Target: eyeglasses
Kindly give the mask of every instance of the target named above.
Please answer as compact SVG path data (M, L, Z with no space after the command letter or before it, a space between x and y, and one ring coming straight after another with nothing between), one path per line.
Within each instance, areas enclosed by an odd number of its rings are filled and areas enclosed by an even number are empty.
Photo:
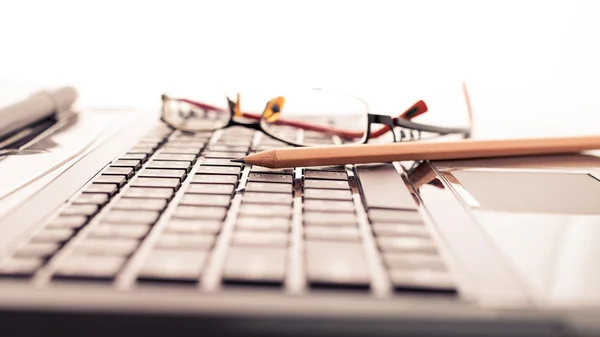
M236 126L240 126L260 131L273 138L292 146L313 146L339 144L362 144L390 133L394 142L419 140L454 134L469 138L471 133L472 123L463 128L450 128L412 122L412 119L427 112L428 108L425 102L420 99L397 117L370 113L367 104L361 99L353 95L320 89L314 89L301 92L294 92L280 96L262 97L249 97L247 102L242 100L239 93L234 101L226 94L221 95L213 102L205 103L185 98L175 98L162 95L162 120L172 128L191 133L216 130ZM372 124L381 124L377 129ZM471 121L470 108L469 115Z

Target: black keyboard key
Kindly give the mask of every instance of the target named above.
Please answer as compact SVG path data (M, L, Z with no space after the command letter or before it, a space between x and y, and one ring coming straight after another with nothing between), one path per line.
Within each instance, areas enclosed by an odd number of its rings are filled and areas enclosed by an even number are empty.
M14 254L15 257L20 258L39 258L44 259L54 254L60 248L60 244L53 242L30 242L18 248L18 249Z
M45 242L60 243L65 242L70 239L73 235L75 233L73 229L67 228L45 228L39 232L34 235L31 239L31 241L36 242Z
M213 158L207 158L203 160L201 165L206 166L216 166L235 167L241 167L242 165L241 163L233 162L229 159Z
M251 172L256 173L270 173L287 174L292 175L293 173L293 169L289 168L269 168L258 166L253 166L252 165Z
M114 184L91 184L84 188L83 193L104 193L109 195L112 196L116 194L118 190L118 186Z
M275 217L280 217L284 218L287 217L291 217L292 211L291 205L272 205L266 206L258 204L249 204L243 203L239 210L239 214L244 215L258 217L268 217L266 218Z
M234 185L228 184L206 184L190 184L186 192L188 193L211 194L232 195L234 191Z
M196 234L200 233L209 234L217 234L220 230L222 226L222 221L219 220L201 219L185 220L187 219L172 219L166 226L165 232L187 234Z
M341 171L333 172L329 171L313 170L305 169L304 172L304 177L307 179L315 179L338 180L346 180L347 182L348 178L347 174L345 171Z
M112 163L111 166L116 167L128 167L133 169L137 171L141 166L141 161L139 160L123 160L119 159Z
M109 212L104 214L103 221L107 223L120 224L145 224L147 225L154 224L157 220L159 216L159 212L153 211L140 211L112 210Z
M389 209L370 209L368 212L369 219L373 222L381 222L403 224L414 224L416 225L423 224L423 220L420 214L416 211L391 210Z
M303 205L305 211L328 212L346 212L353 213L355 210L354 202L350 201L324 200L309 199L305 200Z
M81 204L83 205L87 204L100 206L105 204L108 202L109 198L107 194L93 193L86 193L78 196L74 199L72 203L75 205Z
M272 193L250 192L245 192L243 198L243 203L264 204L286 204L288 205L292 203L292 195L283 193Z
M142 210L157 211L161 211L165 208L167 203L165 199L140 199L126 198L122 198L115 202L112 207L113 209L128 210Z
M291 175L283 174L275 174L255 173L250 173L248 177L248 181L257 182L266 182L285 183L289 183L291 184L293 180Z
M193 177L192 183L210 183L227 184L231 184L236 185L240 177L236 175L218 175L202 174L198 174Z
M146 168L139 173L139 177L160 178L176 178L182 181L186 176L186 170L180 169L152 169Z
M352 201L352 194L350 190L341 190L319 189L309 189L304 189L304 199L311 199L334 200L343 200Z
M321 226L308 226L304 228L304 233L306 240L312 240L335 241L344 241L357 242L361 241L360 233L357 227L343 227Z
M118 224L101 223L95 227L89 232L89 237L96 238L110 238L133 239L141 239L145 237L148 233L151 227L148 225L134 224L130 224L126 225Z
M50 221L47 228L62 228L77 229L83 226L87 223L88 219L86 216L60 216Z
M202 148L188 147L175 147L165 146L158 152L161 154L178 154L193 155L195 159L195 157L202 151Z
M43 264L43 260L38 258L17 258L13 257L0 263L0 277L29 277L33 275Z
M398 236L419 237L426 238L430 236L424 226L419 226L402 224L384 223L372 223L371 227L376 237L377 236L383 237L388 236Z
M197 171L197 173L202 174L214 174L233 175L237 175L239 176L241 172L241 168L240 167L218 166L200 166Z
M61 216L79 216L77 215L83 216L90 217L95 214L98 210L98 206L93 204L83 204L79 205L70 205L61 211Z
M94 279L105 280L113 280L125 263L125 258L121 256L100 256L78 255L72 255L61 262L56 271L54 277L57 278Z
M433 254L437 252L436 246L432 240L427 238L413 237L378 237L377 240L380 249L384 252L413 253L418 253Z
M215 145L209 145L208 148L210 151L225 152L240 152L247 153L247 152L249 148L248 146L232 146L217 144L213 144Z
M426 269L420 269L416 270L391 270L389 273L392 284L397 291L420 291L431 292L456 293L456 286L451 276L445 272L434 271Z
M210 250L214 244L215 236L207 234L187 234L167 233L163 233L158 239L155 245L156 248L163 249L190 250Z
M371 208L385 208L394 209L417 210L417 205L413 197L401 176L391 163L375 166L356 166L356 172L360 181L360 185L363 197L366 207Z
M279 218L275 217L267 218L263 218L247 216L240 215L236 221L236 230L254 231L277 232L289 232L291 225L291 220L289 217L285 218Z
M94 185L95 184L115 184L120 187L124 186L126 182L126 176L118 175L101 175L97 177L93 180Z
M246 231L240 231L238 230L233 233L233 236L230 243L234 246L255 246L262 247L266 246L277 247L287 247L289 242L289 234L284 232L268 232Z
M355 213L340 213L332 215L331 213L321 212L305 212L303 215L305 225L334 226L357 226L357 219Z
M146 161L148 157L149 156L145 153L137 153L127 152L118 159L123 160L140 160L142 163Z
M252 182L248 182L246 185L245 190L249 192L268 192L281 193L285 193L292 194L292 184L276 183L270 183Z
M130 185L134 187L158 187L178 189L181 183L179 179L173 178L154 178L138 177L131 181Z
M275 285L279 285L283 283L285 276L287 253L287 249L279 247L252 247L233 246L229 250L223 273L224 282L241 283L261 283Z
M128 167L112 167L112 166L107 168L101 173L104 175L123 175L127 177L127 179L131 178L134 174L134 170L132 168Z
M444 272L447 271L446 267L442 259L436 254L416 254L394 253L384 253L383 256L384 261L387 267L392 270L405 270L428 269L440 272Z
M130 256L137 248L139 244L139 241L135 239L113 238L97 238L87 238L78 245L75 249L76 252L82 255L88 255L117 256Z
M369 270L365 256L363 245L359 243L350 242L306 241L305 247L306 251L306 268L307 276L311 286L322 287L336 287L369 288L370 282Z
M180 169L189 170L191 163L188 161L160 161L150 160L146 166L147 168L156 169Z
M215 158L232 159L242 157L246 155L246 152L224 152L212 151L208 151L205 155L206 158Z
M163 199L170 199L174 192L172 188L155 188L135 187L131 187L123 192L123 198L135 198L150 199L154 198Z
M164 281L187 282L196 283L200 277L209 253L202 250L188 250L184 251L167 249L156 249L150 253L144 262L137 279L148 281Z
M180 205L197 206L212 206L229 207L231 200L231 196L225 195L220 195L198 194L189 194L185 193L180 201Z
M174 213L173 218L186 219L206 219L223 220L227 213L227 208L223 207L197 206L179 206Z
M184 161L195 162L196 158L196 156L195 155L187 154L178 154L162 153L158 153L160 154L156 154L153 158L154 160L169 161Z
M339 180L328 180L308 179L304 179L304 188L310 188L333 189L339 189L346 190L351 189L347 181Z

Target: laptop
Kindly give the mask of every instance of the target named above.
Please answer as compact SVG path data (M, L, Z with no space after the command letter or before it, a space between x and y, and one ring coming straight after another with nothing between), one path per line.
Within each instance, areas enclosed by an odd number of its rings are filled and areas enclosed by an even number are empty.
M465 161L386 163L358 166L275 169L243 165L229 160L244 154L285 145L254 130L235 128L186 135L161 123L158 113L123 111L112 117L116 129L0 218L0 325L3 336L105 336L109 334L156 336L192 335L257 336L528 336L599 335L600 274L599 225L600 159L590 154Z

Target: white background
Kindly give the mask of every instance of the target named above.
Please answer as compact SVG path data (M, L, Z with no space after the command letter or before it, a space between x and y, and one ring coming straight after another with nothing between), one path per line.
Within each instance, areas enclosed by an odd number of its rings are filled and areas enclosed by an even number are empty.
M153 107L157 106L160 93L175 84L195 93L208 84L216 83L238 89L254 89L271 86L325 87L353 92L366 99L374 112L400 113L398 100L413 82L425 83L442 91L464 79L469 85L476 116L476 135L485 137L519 134L569 134L573 132L600 133L600 39L600 1L390 1L166 1L0 0L0 79L76 85L82 92L82 99L91 104L114 102ZM460 123L463 116L450 104L434 106L426 118L431 121Z

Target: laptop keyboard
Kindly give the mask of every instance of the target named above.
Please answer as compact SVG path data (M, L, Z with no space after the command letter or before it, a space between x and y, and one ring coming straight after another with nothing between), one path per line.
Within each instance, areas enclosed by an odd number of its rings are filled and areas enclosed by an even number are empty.
M271 169L234 163L229 160L249 153L286 145L252 130L232 128L214 133L182 134L160 125L128 151L111 163L59 211L0 263L0 277L18 279L43 286L66 281L109 283L120 289L132 289L145 285L188 285L207 291L225 291L230 287L269 287L289 293L305 293L315 290L363 291L383 296L416 291L433 293L456 294L455 284L402 177L392 164L378 166Z

